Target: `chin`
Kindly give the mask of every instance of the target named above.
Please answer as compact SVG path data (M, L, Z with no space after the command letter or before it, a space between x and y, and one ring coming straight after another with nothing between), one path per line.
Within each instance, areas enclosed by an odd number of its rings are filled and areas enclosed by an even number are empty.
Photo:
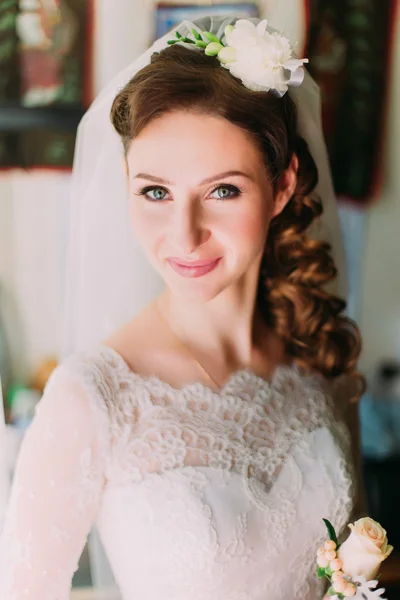
M172 294L176 297L180 299L194 302L205 303L212 300L225 290L227 286L221 285L221 283L215 284L197 281L195 280L191 280L180 283L175 281L165 281Z

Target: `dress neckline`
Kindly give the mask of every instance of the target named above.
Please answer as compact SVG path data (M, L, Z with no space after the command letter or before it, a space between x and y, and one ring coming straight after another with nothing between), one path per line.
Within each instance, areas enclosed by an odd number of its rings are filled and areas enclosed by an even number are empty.
M274 370L270 378L263 377L249 367L241 368L232 372L218 390L214 390L211 386L199 381L188 382L179 387L171 385L156 375L146 375L135 372L121 354L112 347L103 343L100 347L102 353L108 354L119 362L130 377L135 381L147 384L151 386L153 385L166 391L174 394L185 395L191 392L200 391L205 395L213 395L219 397L233 393L236 386L240 381L242 386L250 385L268 390L272 389L278 386L282 380L290 376L312 378L315 382L319 379L318 374L313 374L301 371L294 363L278 365Z

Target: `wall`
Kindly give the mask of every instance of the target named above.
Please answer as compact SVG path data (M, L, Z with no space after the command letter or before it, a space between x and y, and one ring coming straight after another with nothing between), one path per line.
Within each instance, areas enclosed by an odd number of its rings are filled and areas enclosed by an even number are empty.
M366 234L360 324L364 338L363 367L369 370L383 357L396 357L400 361L400 171L399 167L400 147L400 17L397 23L396 45L392 73L392 83L389 100L389 112L386 141L384 149L384 178L382 195L370 209L367 220L367 230Z
M17 170L1 173L0 178L0 294L2 315L11 349L15 378L24 379L43 358L56 354L60 331L63 288L63 265L65 261L66 237L66 223L70 174L39 171L32 173Z
M146 49L152 37L152 26L153 8L151 0L100 0L96 0L95 27L96 33L94 53L95 58L94 75L95 90L96 94L121 70L130 63Z

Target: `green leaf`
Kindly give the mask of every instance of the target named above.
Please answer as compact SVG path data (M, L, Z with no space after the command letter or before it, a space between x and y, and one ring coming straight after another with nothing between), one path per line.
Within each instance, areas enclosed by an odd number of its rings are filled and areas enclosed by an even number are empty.
M341 600L342 600L346 597L341 593L336 592L333 587L330 587L327 592L328 596L336 596Z
M187 37L182 37L180 41L191 44L195 44L195 41Z
M167 41L167 43L168 45L172 45L178 43L179 40L171 40Z
M196 40L202 40L202 36L193 28L192 27L191 32L192 34Z
M196 40L195 45L198 47L202 48L206 48L208 44L205 42L201 40Z
M210 32L203 32L204 37L210 42L221 43L220 39L215 35Z
M325 569L321 567L319 567L317 571L317 574L318 578L322 578L325 577Z
M181 39L183 36L177 31L176 30L175 34L178 39Z
M336 545L338 545L338 542L335 530L333 526L328 519L323 519L324 522L327 529L328 533L330 539L335 542Z
M326 567L325 571L327 576L329 577L333 574L334 570L333 572L332 569L328 566L329 567Z

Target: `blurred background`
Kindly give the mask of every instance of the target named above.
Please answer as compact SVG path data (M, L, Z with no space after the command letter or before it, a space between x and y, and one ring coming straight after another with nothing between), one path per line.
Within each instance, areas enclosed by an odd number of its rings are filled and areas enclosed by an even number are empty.
M267 17L272 25L285 32L300 53L310 59L309 69L321 87L323 120L337 196L349 270L348 313L359 323L364 341L361 368L370 386L360 404L360 413L366 494L370 514L390 530L390 541L400 550L400 303L400 27L400 0L336 0L188 1L158 3L151 0L0 0L0 371L4 401L0 402L0 428L5 414L6 448L0 450L6 457L10 480L19 446L49 376L59 361L69 206L69 191L76 129L82 115L98 92L124 67L134 60L150 43L180 21L211 13ZM382 582L388 590L389 600L400 599L400 554L395 554L385 565ZM85 549L73 586L89 590L92 582L89 555ZM0 482L0 529L6 487L8 482Z

